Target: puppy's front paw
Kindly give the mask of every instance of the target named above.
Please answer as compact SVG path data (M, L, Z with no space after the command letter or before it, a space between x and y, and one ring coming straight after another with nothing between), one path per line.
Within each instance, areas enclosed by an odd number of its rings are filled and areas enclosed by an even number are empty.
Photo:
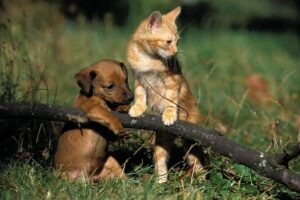
M115 111L117 111L123 113L128 113L130 108L130 106L128 105L120 105L122 106L118 106Z
M162 118L163 121L166 126L172 125L177 119L177 112L176 108L166 108L163 113Z
M129 115L132 117L137 117L141 115L145 112L146 108L147 107L139 104L135 104L130 108L129 113Z

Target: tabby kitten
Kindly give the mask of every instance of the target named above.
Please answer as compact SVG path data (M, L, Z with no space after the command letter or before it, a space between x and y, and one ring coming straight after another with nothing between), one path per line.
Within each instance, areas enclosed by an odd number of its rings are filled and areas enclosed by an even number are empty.
M175 21L182 8L178 7L163 16L158 10L154 12L139 25L129 42L127 52L128 61L135 75L135 102L129 111L130 116L137 117L143 114L147 108L147 103L153 111L162 114L162 119L165 125L170 126L178 119L197 124L201 118L197 107L195 98L191 94L188 84L182 74L181 68L176 57L177 49L177 42L179 38ZM154 150L154 156L155 170L158 176L158 182L162 183L167 181L167 171L168 173L167 163L169 156L169 152L174 141L175 137L172 135L157 133ZM202 152L198 146L191 148L192 141L187 140L183 143L188 152L187 157L188 163L192 166L194 171L201 171L203 162L200 158L203 158Z

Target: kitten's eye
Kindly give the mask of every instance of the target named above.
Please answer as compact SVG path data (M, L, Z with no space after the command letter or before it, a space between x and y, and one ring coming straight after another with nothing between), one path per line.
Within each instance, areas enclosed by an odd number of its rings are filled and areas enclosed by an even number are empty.
M107 87L108 90L112 91L115 87L116 86L112 83L113 84L109 84Z
M169 46L172 42L172 40L167 40L166 42Z

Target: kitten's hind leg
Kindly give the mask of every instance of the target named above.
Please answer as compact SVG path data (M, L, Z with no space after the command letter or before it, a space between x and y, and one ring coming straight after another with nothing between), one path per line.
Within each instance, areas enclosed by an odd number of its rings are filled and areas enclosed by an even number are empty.
M172 144L173 144L174 138L175 137L166 134L160 133L156 133L156 138L154 150L154 158L153 156L155 167L155 171L158 178L157 182L159 183L163 183L167 182L168 176L168 161Z
M206 157L205 153L203 152L203 148L198 144L193 141L186 139L184 141L184 148L186 153L185 158L186 158L189 165L192 169L188 171L190 171L193 173L197 173L201 172L205 165Z

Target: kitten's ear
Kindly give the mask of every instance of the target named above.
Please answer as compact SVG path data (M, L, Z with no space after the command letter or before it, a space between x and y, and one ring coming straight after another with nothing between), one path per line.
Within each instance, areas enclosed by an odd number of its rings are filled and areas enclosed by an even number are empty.
M166 18L174 23L175 23L176 20L181 11L181 7L179 5L178 7L168 13L164 15Z
M148 21L148 28L149 30L153 30L157 29L161 26L162 22L162 16L160 12L159 11L155 11L149 16Z

